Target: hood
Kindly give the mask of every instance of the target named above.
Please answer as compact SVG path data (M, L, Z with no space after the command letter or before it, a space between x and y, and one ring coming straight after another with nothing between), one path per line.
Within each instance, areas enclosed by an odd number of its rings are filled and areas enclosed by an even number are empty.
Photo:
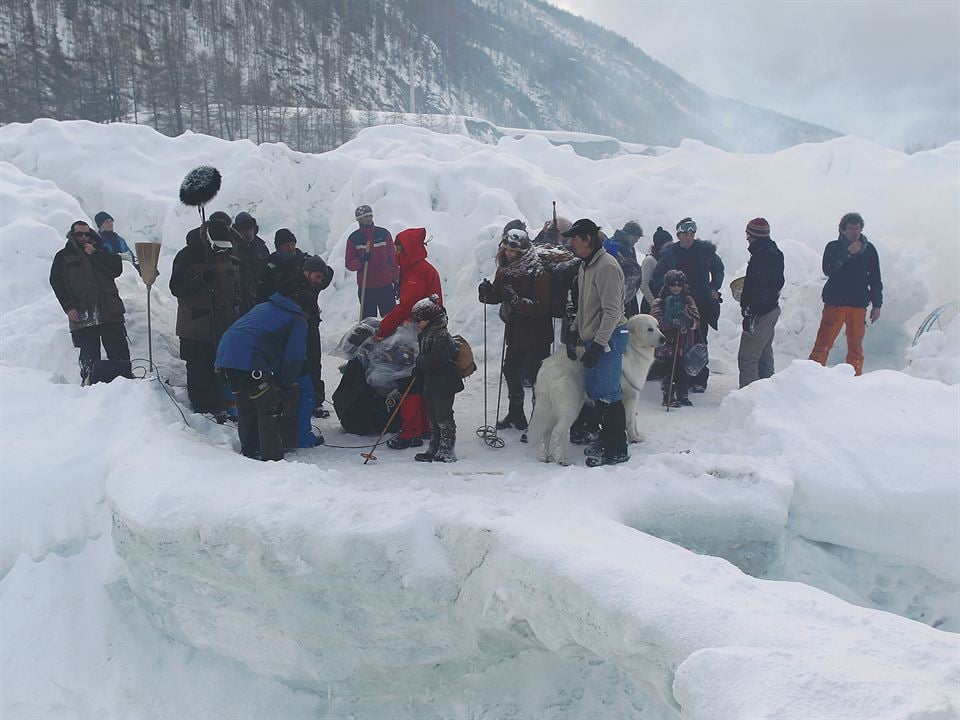
M403 248L403 252L397 255L398 264L402 267L407 267L427 257L427 253L425 245L426 236L426 232L425 228L411 228L401 231L397 236L394 242Z
M282 309L296 314L302 317L305 317L305 310L291 298L276 292L269 297L268 301Z

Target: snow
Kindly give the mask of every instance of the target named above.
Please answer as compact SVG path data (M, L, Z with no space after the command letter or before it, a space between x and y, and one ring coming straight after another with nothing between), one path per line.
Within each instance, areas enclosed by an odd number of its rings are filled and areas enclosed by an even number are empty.
M910 349L916 317L955 297L956 244L943 239L957 193L960 143L908 157L851 137L763 156L730 154L693 142L657 157L636 155L593 161L535 135L488 144L408 127L378 127L322 157L193 135L167 139L144 127L39 121L0 128L0 176L5 210L0 231L0 372L2 713L6 717L727 718L960 718L960 465L959 324L928 332ZM171 263L197 213L175 202L182 176L202 163L219 168L224 186L208 210L251 211L268 242L282 225L335 267L334 285L321 296L325 349L356 319L356 280L342 268L355 205L369 203L389 230L426 225L454 330L470 339L482 367L456 401L459 464L427 467L383 446L368 466L358 456L364 439L340 433L334 419L320 423L329 444L268 465L239 457L235 431L176 408L186 402L167 281ZM642 394L641 424L646 436L627 464L601 470L542 465L510 430L503 450L488 449L472 432L483 421L483 361L486 353L493 409L502 324L474 301L478 280L491 275L498 230L511 216L542 224L553 200L568 219L589 215L610 229L636 217L648 234L692 212L704 238L715 240L732 280L747 263L742 228L750 217L765 215L787 258L775 377L736 391L737 312L731 299L711 343L712 385L692 408L663 414L653 383ZM162 240L160 279L152 293L155 360L164 376L81 388L65 319L47 284L50 261L70 223L108 209L127 241ZM883 265L886 298L882 320L867 330L867 374L805 361L819 320L820 253L843 211L863 212ZM134 356L146 354L145 289L129 268L119 280ZM338 359L327 355L324 369L329 395L336 385Z

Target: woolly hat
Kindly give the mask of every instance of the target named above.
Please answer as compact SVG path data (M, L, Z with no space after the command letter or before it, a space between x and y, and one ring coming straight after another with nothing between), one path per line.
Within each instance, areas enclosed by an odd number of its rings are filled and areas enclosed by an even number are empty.
M283 245L290 243L296 244L297 240L294 234L288 228L280 228L275 233L274 243L276 248L278 249Z
M234 220L234 225L239 230L254 229L256 232L259 228L256 220L253 216L246 212L240 212Z
M636 220L632 220L625 223L622 229L625 233L634 237L643 237L643 230L641 225Z
M373 211L370 205L360 205L355 210L355 219L359 220L364 217L373 216Z
M440 304L440 298L436 293L417 302L412 309L411 314L413 321L431 321L442 315L445 311Z
M502 231L502 236L506 236L509 231L514 229L526 231L526 225L524 221L520 219L514 219L505 224Z
M662 228L663 227L659 225L653 236L653 247L659 248L668 243L672 242L672 237L670 233Z
M311 255L307 257L303 264L302 269L305 272L326 272L328 265L318 256Z
M99 211L95 216L95 222L98 229L101 228L104 223L109 220L115 220L110 214L105 211Z
M215 222L219 222L229 227L232 223L232 219L226 212L222 211L215 211L208 217L208 221Z
M501 246L513 250L528 250L531 246L531 242L528 234L524 229L514 228L505 231L502 238Z
M770 238L770 226L768 222L765 218L759 217L750 221L746 226L746 234L751 237L756 238Z

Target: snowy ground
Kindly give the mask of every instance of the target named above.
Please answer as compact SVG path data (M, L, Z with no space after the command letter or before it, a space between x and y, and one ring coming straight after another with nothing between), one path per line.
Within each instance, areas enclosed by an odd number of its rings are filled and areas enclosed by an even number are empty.
M0 128L0 185L4 198L0 347L2 711L4 717L702 718L950 718L960 716L959 350L957 321L913 349L903 374L915 319L957 295L944 264L958 252L938 229L950 226L960 144L908 157L850 138L765 156L737 156L691 142L663 156L590 161L533 137L492 146L409 128L376 128L323 157L196 136L167 139L145 128L40 121ZM475 301L476 282L491 271L497 228L517 213L539 225L555 197L564 216L592 215L609 228L635 216L651 232L691 212L718 246L732 280L745 263L741 226L757 213L769 217L789 263L776 377L735 391L736 314L729 299L713 350L715 375L694 408L663 413L651 383L641 417L646 436L626 465L600 470L542 465L510 430L503 450L488 449L472 432L483 420L483 382L478 373L457 401L459 464L423 467L407 452L378 449L378 462L363 467L359 449L316 448L269 466L239 457L235 433L188 413L186 424L158 381L126 381L80 389L65 320L46 283L50 260L70 222L108 208L128 241L162 239L161 277L153 291L154 354L175 398L186 401L173 331L175 304L166 289L170 262L195 216L174 202L181 175L204 161L224 171L224 190L211 209L252 210L265 232L285 225L338 268L333 290L323 294L325 345L331 348L356 311L355 280L342 272L343 247L354 205L367 201L390 230L427 224L455 326L481 352L482 311ZM868 374L855 380L848 366L824 369L804 360L818 321L819 253L843 211L862 211L881 251L888 297L882 322L868 331ZM121 279L134 355L145 354L144 291L129 271ZM365 440L339 432L334 418L319 422L329 445L361 445ZM491 378L499 352L499 322L489 313ZM325 358L328 393L337 385L337 358ZM491 379L487 421L493 421L496 382Z

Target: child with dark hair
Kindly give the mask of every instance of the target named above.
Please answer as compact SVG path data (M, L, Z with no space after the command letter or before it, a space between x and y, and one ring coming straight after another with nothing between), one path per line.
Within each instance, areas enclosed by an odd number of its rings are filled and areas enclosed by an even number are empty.
M416 362L416 371L423 383L422 395L426 403L432 431L428 450L415 456L416 461L427 462L453 462L457 460L454 452L456 437L456 428L453 411L454 395L465 388L455 363L458 349L447 328L447 313L441 305L439 295L433 294L415 303L411 315L413 321L417 323L419 352Z
M663 394L662 407L692 406L688 396L688 377L682 361L683 356L695 342L695 332L698 327L700 318L698 309L687 283L686 275L680 270L671 270L666 273L659 297L654 301L651 311L666 339L654 350L659 362L666 366L662 375L661 386Z

